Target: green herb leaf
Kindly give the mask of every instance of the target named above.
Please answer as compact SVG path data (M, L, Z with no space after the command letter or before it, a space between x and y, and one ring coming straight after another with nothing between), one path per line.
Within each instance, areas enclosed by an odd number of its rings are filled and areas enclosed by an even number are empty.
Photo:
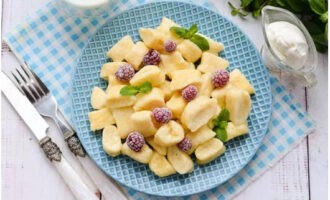
M304 10L304 4L302 0L289 0L285 2L287 2L287 3L293 11L298 12L300 12Z
M239 15L240 17L244 17L248 15L248 13L242 10L243 5L241 8L237 8L232 4L229 2L228 3L232 10L231 13L231 15L236 16L234 15ZM251 0L247 0L249 1Z
M308 0L309 3L311 8L316 14L321 15L325 12L327 11L327 9L326 4L324 0Z
M216 128L215 131L217 138L221 140L222 142L226 142L228 137L227 132L225 129L221 128Z
M220 121L219 126L221 128L226 129L228 125L228 122L226 121Z
M321 15L320 18L323 23L327 23L328 21L328 11L327 11Z
M151 91L152 90L152 86L150 82L146 82L142 83L139 87L138 85L139 91L141 93L147 93Z
M275 1L279 6L283 7L283 8L287 6L286 1L284 0L275 0Z
M244 8L251 4L251 2L254 0L241 0L241 7Z
M188 39L192 37L196 32L197 34L198 29L197 24L193 24L189 29L186 35L185 39Z
M328 22L326 25L324 34L327 41L328 41Z
M121 95L126 96L131 96L135 95L139 92L138 88L137 88L134 86L128 85L126 86L122 88L121 87L120 93Z
M202 51L206 51L209 50L210 46L209 48L209 44L207 40L203 37L199 35L196 34L194 35L189 39L198 46Z
M176 35L180 38L185 38L185 35L186 37L188 31L185 29L181 27L171 27L170 30L172 33Z
M314 41L315 42L316 42L323 45L328 45L327 39L326 39L324 34L318 34L316 35L312 35L312 37Z
M230 115L229 111L225 108L223 109L222 109L218 117L217 117L219 121L229 121L229 117Z
M122 89L121 87L120 93L121 95L126 96L132 96L137 94L138 93L147 93L151 91L152 90L152 86L150 82L145 82L141 84L142 85L136 86L128 85L123 87Z

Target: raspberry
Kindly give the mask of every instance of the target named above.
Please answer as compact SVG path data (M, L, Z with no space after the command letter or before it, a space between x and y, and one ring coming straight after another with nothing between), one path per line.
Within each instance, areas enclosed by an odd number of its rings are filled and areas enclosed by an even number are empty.
M192 146L191 140L190 139L185 137L179 144L178 142L178 146L182 151L186 152L190 150Z
M164 124L169 122L172 117L172 113L171 110L165 107L161 107L163 108L154 108L152 112L153 114L153 116L156 122Z
M181 94L185 101L189 102L193 100L197 95L198 91L197 87L193 85L189 85L183 89L181 93Z
M126 140L126 142L129 148L134 151L137 152L139 152L142 148L145 143L145 140L142 134L138 132L134 131L135 132L131 132L128 136Z
M164 44L164 47L167 52L171 52L175 51L175 50L177 46L175 42L171 40L166 40Z
M121 81L125 81L128 82L135 74L134 68L131 66L133 65L131 65L127 63L128 64L125 64L119 67L115 74L116 78Z
M144 65L157 65L159 64L161 60L160 55L158 51L151 49L153 50L149 50L147 54L144 56L143 61Z
M229 80L229 73L225 70L219 69L221 70L218 70L213 74L212 78L212 82L214 86L214 87L218 88L216 87L224 87L227 83Z

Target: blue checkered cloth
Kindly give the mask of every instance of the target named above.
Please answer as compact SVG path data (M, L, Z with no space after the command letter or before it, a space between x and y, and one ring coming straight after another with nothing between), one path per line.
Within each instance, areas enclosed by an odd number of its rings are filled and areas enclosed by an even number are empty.
M27 20L5 36L4 40L21 61L26 61L34 71L45 83L50 88L51 92L56 98L62 111L68 116L70 116L70 104L69 93L72 74L74 70L75 62L88 40L96 31L109 18L128 8L148 2L150 0L121 0L114 4L109 5L109 14L97 17L83 18L76 18L71 16L67 16L65 12L52 2L48 3ZM239 173L222 185L208 191L191 196L175 198L178 199L231 199L271 167L298 144L301 140L315 128L315 123L303 109L295 102L293 98L273 76L271 82L273 98L273 110L268 132L261 146L249 164L242 169ZM162 199L164 198L147 195L128 188L123 188L132 199ZM210 8L215 7L206 1L198 1L200 5Z

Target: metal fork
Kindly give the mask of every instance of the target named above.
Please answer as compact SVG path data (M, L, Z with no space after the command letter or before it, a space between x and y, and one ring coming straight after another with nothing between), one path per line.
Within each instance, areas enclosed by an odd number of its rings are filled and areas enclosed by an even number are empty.
M71 152L79 156L84 157L86 154L80 142L72 128L63 122L58 115L58 108L57 103L55 99L48 89L35 73L29 69L26 65L20 65L21 70L16 68L16 73L11 72L15 80L22 92L27 96L30 101L36 108L41 115L53 119L56 124L62 133L67 144Z
M80 142L71 126L67 125L60 119L58 115L57 102L43 82L39 78L26 64L20 65L20 69L16 69L16 71L12 74L19 89L27 96L30 101L36 108L40 114L46 117L52 118L62 132L67 143L70 149L74 154L79 155L78 159L81 163L84 169L85 169L86 175L82 174L83 178L89 186L93 190L97 192L101 191L102 195L102 199L108 200L113 198L113 196L116 196L118 200L124 200L128 199L118 186L112 181L105 177L106 175L95 166L93 162L89 159L80 143Z

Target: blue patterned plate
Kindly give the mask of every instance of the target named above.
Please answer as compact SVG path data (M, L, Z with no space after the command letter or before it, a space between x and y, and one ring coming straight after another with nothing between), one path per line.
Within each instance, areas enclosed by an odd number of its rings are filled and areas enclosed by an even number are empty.
M271 112L271 94L268 73L262 62L257 50L245 34L237 27L225 18L214 12L205 8L190 4L179 2L157 2L143 5L124 12L110 19L105 25L101 27L85 48L77 64L72 86L73 119L78 135L91 158L110 176L122 184L139 191L160 196L182 196L204 191L215 187L232 177L248 163L258 148L266 132ZM189 27L193 22L198 24L200 32L224 44L225 49L221 56L229 60L230 64L229 70L239 68L247 77L256 89L256 93L252 97L252 109L248 121L250 131L248 135L238 138L226 143L227 150L224 155L205 165L201 166L195 164L195 168L192 173L185 175L174 175L163 178L156 177L149 169L148 165L141 164L125 156L119 156L115 158L107 156L102 147L101 134L96 134L90 131L89 127L88 114L92 109L90 103L91 90L95 85L106 89L106 83L99 76L101 67L107 60L105 54L109 48L115 44L119 39L128 34L132 36L135 41L139 40L138 31L139 27L157 27L164 15L185 27Z

